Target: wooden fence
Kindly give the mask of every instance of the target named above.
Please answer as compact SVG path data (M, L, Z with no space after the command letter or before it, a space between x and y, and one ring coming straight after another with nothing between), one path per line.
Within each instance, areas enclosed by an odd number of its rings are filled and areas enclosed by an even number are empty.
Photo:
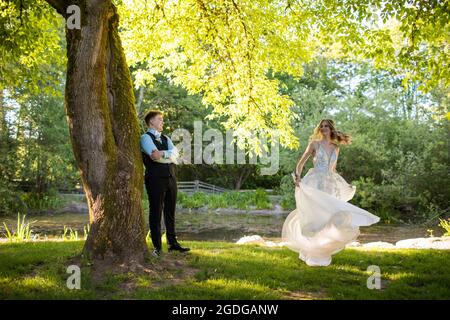
M230 190L210 184L197 180L193 180L195 181L190 181L178 182L178 190L187 193L201 192L210 193L222 193Z

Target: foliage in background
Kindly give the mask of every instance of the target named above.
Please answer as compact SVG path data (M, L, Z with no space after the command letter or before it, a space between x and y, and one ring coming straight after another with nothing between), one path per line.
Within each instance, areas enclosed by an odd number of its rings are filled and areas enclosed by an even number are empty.
M237 191L220 193L221 194L209 194L201 192L197 192L191 195L181 192L178 193L178 203L180 207L193 209L197 208L206 207L209 209L225 208L246 209L271 209L272 205L265 190L259 189L254 191L238 192Z

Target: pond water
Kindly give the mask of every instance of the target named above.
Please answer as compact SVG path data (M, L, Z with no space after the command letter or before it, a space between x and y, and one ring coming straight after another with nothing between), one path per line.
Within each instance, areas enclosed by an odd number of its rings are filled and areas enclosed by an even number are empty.
M279 240L282 226L287 214L225 214L212 211L207 212L203 211L188 213L177 213L176 220L177 235L180 240L212 240L234 242L244 236L257 234L267 239ZM438 226L432 227L404 225L386 225L381 223L372 226L360 228L361 233L358 239L359 242L364 243L378 241L383 241L393 243L397 241L410 238L429 237L428 229L433 229L433 236L442 236L443 230ZM27 221L33 221L31 228L34 234L46 235L50 237L61 236L63 232L64 226L78 231L80 238L83 234L83 228L89 223L89 216L85 213L62 213L60 214L52 214L27 216ZM5 222L10 230L15 230L17 223L17 219L0 217L0 233L3 238L4 231L3 222ZM145 217L148 228L148 217L146 213Z

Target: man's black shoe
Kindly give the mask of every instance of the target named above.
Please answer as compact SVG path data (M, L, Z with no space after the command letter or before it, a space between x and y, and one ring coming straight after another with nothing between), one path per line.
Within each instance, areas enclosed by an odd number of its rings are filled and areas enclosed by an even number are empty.
M161 255L161 249L156 248L152 250L154 251L152 252L153 256L158 257L162 256Z
M169 253L171 251L176 251L185 252L190 251L190 248L184 247L183 248L180 244L176 243L178 244L170 245L168 249Z

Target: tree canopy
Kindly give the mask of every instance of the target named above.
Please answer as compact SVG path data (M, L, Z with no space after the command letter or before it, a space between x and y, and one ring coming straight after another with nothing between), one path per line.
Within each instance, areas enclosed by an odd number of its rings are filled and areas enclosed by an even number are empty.
M448 61L449 36L448 1L413 1L395 2L359 0L355 1L271 1L267 0L251 1L220 0L212 1L156 1L150 4L146 1L120 1L119 10L122 17L121 32L129 64L139 66L135 74L138 86L142 81L152 82L156 73L169 73L175 83L182 85L192 93L202 93L204 104L214 106L212 116L225 117L226 128L240 128L239 133L275 129L279 130L282 145L292 147L298 145L291 126L294 116L291 110L294 101L280 90L281 82L273 76L279 73L285 73L297 78L302 75L304 64L319 56L358 60L370 60L378 67L389 70L401 75L405 86L417 80L420 84L420 88L425 90L437 85L448 85L449 74Z
M277 129L282 145L290 147L299 146L292 127L295 116L292 112L293 100L283 93L282 86L276 75L284 72L297 78L303 74L303 65L318 56L371 61L375 66L400 74L405 86L418 82L420 90L429 90L437 86L447 88L449 83L449 2L441 0L419 1L348 0L344 1L326 0L273 1L269 0L226 0L204 1L200 0L168 1L123 0L115 2L120 16L119 29L128 63L135 68L135 85L151 84L158 72L168 74L172 81L185 87L189 93L201 93L205 105L214 107L210 117L221 119L226 128L234 129L240 138L249 138L256 132ZM64 60L61 25L65 22L43 1L12 1L0 0L1 74L3 85L30 85L55 79L46 69L30 72L44 61Z

